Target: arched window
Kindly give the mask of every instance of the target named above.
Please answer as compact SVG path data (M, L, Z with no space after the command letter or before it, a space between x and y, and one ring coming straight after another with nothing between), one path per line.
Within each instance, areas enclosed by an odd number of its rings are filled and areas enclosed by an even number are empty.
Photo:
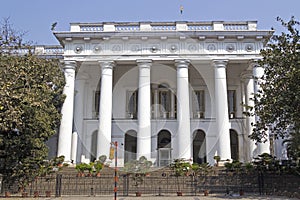
M158 134L157 136L157 140L158 158L158 166L166 166L170 164L172 160L171 149L171 134L169 131L165 130L161 130Z
M124 158L124 163L126 163L132 160L136 160L137 146L137 135L136 131L132 130L129 130L125 135L125 142L124 140L125 145Z
M201 130L195 130L193 134L193 162L198 164L205 163L207 162L206 149L206 145L205 132Z
M157 142L157 148L171 148L171 136L170 132L166 130L163 130L159 132Z

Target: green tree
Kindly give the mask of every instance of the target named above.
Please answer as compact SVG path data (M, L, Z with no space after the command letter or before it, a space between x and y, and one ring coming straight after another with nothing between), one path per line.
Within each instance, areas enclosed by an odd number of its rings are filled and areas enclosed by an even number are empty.
M266 49L261 51L262 60L259 61L260 66L264 67L265 74L262 78L263 81L260 84L261 90L254 96L255 106L254 105L255 114L260 118L254 125L253 133L250 137L259 142L264 142L267 138L267 131L270 130L272 134L274 134L276 138L285 138L299 136L300 124L300 86L299 82L300 78L300 41L299 30L296 28L299 26L299 22L293 17L287 22L278 17L277 20L287 31L278 35L274 35L271 40ZM296 147L299 153L299 139ZM296 140L290 140L290 142L296 142Z
M48 139L56 133L60 120L60 111L64 98L63 91L63 87L65 83L63 73L57 60L44 59L32 54L29 46L22 43L22 35L12 29L8 21L4 19L4 22L0 28L0 160L0 172L6 175L8 181L17 181L21 186L26 184L39 173L40 168L44 165L44 161L47 157L48 149L45 143ZM27 48L26 55L18 55L17 52L20 48Z

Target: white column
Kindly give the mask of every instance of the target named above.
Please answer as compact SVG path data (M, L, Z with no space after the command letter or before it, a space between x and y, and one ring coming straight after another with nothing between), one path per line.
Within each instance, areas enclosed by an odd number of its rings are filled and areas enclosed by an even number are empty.
M61 111L62 115L60 127L59 131L58 148L57 156L65 156L65 161L70 163L71 159L71 145L72 141L73 121L73 115L74 93L74 88L75 74L76 62L74 61L65 61L64 72L66 84L65 84L63 93L67 96L66 97Z
M253 75L255 80L254 83L254 91L255 95L261 88L260 89L260 84L262 80L260 79L262 78L264 74L264 70L263 67L262 67L257 64L253 66ZM267 136L267 141L263 143L258 143L257 146L257 154L256 156L261 154L264 153L269 153L270 155L270 144L268 131L266 132ZM257 116L255 116L255 121L259 121L259 117Z
M255 106L254 105L254 99L253 101L254 93L254 85L253 74L251 71L247 71L243 76L244 85L245 101L245 105L251 107ZM252 124L255 123L255 117L253 116L246 116L246 129L247 137L244 139L247 141L248 151L249 151L247 154L247 161L251 161L255 156L255 152L257 147L255 143L255 141L251 140L248 136L252 134L252 130L253 130ZM244 111L252 113L255 112L247 109Z
M230 138L229 129L228 103L227 93L227 89L226 70L227 60L214 60L213 62L215 69L215 93L216 115L216 125L218 140L218 150L217 154L222 158L220 159L224 161L231 158Z
M97 153L96 158L98 159L101 155L105 155L109 158L109 152L111 144L111 134L112 106L112 84L114 62L105 61L103 62L99 62L101 67L101 86L100 95L99 116L99 124L97 140Z
M177 60L176 59L175 64L177 68L177 100L178 98L177 107L177 120L178 126L177 139L178 143L177 150L177 157L180 158L190 159L192 158L191 149L192 148L190 128L190 117L189 94L189 90L188 69L189 61L185 60Z
M80 159L83 154L85 154L87 158L88 156L87 152L82 152L85 151L84 145L86 145L86 139L85 141L86 136L83 132L83 127L84 109L84 105L86 105L85 100L85 96L86 98L85 92L86 80L88 79L88 75L86 74L82 74L82 73L77 75L75 82L75 86L74 113L74 128L77 133L78 139L78 143L76 151L77 151L79 155L75 157L77 157L74 161L74 163L80 162Z
M137 159L142 156L144 156L148 159L152 158L151 157L151 103L150 105L151 99L151 90L150 73L150 69L152 64L152 60L137 60L137 62L139 69L139 75L138 98L138 122L137 145Z
M71 159L72 163L76 164L77 150L77 148L78 144L77 146L78 140L78 134L77 132L73 132L72 135L72 140L71 155Z

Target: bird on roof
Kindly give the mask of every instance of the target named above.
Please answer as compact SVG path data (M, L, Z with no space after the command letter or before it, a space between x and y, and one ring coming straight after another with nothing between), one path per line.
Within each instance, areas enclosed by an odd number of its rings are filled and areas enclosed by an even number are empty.
M54 31L56 27L57 23L58 22L54 22L51 26L51 31Z

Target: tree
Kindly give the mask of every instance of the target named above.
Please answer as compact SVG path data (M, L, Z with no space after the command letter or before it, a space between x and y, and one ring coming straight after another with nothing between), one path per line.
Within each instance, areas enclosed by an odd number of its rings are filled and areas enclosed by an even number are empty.
M259 119L254 125L253 131L251 138L259 142L263 142L267 139L267 133L268 129L276 138L287 138L295 135L299 137L300 132L300 86L299 82L300 78L300 39L298 27L300 23L293 17L287 22L278 17L277 20L287 29L287 33L283 32L279 35L274 35L271 40L266 49L261 51L262 60L259 61L260 66L263 66L265 74L262 78L260 85L261 90L254 96L255 105L254 108L255 115L259 117ZM299 151L299 140L298 142L298 153Z
M48 139L56 133L60 120L60 111L64 98L63 91L63 87L65 83L63 73L59 65L58 60L50 60L41 58L31 53L31 47L22 42L22 34L15 32L8 20L4 20L4 22L0 28L0 160L0 172L6 175L8 181L17 181L21 186L26 184L33 178L38 175L41 167L47 157L47 153L48 149L45 143ZM27 48L27 54L23 55L18 55L17 50L21 48Z

